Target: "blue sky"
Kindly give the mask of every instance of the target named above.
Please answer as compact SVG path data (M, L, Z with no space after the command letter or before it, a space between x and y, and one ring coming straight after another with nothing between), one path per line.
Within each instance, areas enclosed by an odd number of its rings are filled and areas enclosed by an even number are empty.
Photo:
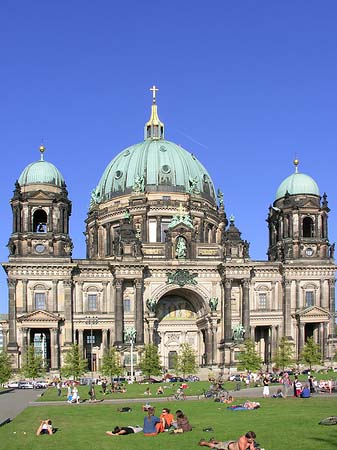
M42 140L46 148L45 159L56 165L65 178L73 208L71 219L71 233L74 243L74 258L85 258L84 225L92 189L96 186L107 164L121 149L143 140L143 125L149 118L151 99L150 87L155 83L159 88L158 99L159 115L166 127L166 138L179 144L196 155L208 170L216 187L223 191L227 215L233 214L244 238L251 242L251 258L265 260L268 243L267 214L280 182L294 171L292 161L296 155L300 160L299 171L313 176L322 192L327 192L331 210L329 224L330 242L337 240L337 191L334 178L337 174L337 93L337 1L307 0L260 1L254 0L164 1L60 0L56 2L35 0L2 0L0 4L0 37L1 43L0 100L1 197L0 260L5 262L9 256L6 246L11 232L12 220L9 202L17 179L26 165L39 158L38 148ZM7 285L4 272L0 276L0 312L7 312Z

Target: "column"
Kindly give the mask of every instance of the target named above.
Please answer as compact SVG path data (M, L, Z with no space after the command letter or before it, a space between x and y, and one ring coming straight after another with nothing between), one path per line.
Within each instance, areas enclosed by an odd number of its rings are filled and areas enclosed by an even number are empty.
M141 279L136 279L134 282L136 296L135 294L135 321L137 334L136 335L136 343L139 344L143 344L144 342L144 323L143 321L144 311L142 294L143 284L143 280Z
M156 242L161 242L161 218L162 217L158 216L156 218Z
M8 348L7 346L9 352L16 352L18 349L17 339L16 316L16 280L9 279L7 280L8 286L8 308L9 316L8 314L9 332L9 337Z
M291 337L291 289L292 281L290 280L284 280L283 293L283 310L284 332L284 336L289 337Z
M51 369L54 370L59 368L59 356L58 335L58 328L51 328L50 331L50 340L51 360Z
M57 311L58 313L58 280L53 280L52 283L52 311L56 313Z
M28 344L28 331L31 331L27 328L23 328L21 329L22 337L21 358L21 365L22 365L26 362L26 358L28 350L29 345Z
M63 280L64 292L64 300L65 304L64 309L65 316L64 333L64 341L63 343L65 346L72 345L73 341L73 334L72 329L73 331L72 304L72 284L71 280Z
M324 279L320 279L320 293L319 302L319 306L323 308L325 307L324 302Z
M271 325L271 360L274 358L277 352L278 345L277 334L277 328L274 324L272 327Z
M115 311L115 345L120 344L123 342L123 290L123 279L117 279L115 283L116 294Z
M324 323L322 322L320 323L319 324L319 341L318 341L320 346L320 350L322 354L322 358L324 362L325 357L325 353L324 330Z
M226 342L231 341L232 341L232 333L231 312L231 296L232 280L226 278L225 283L225 291L224 312L224 317L225 335L224 337Z
M27 279L23 279L22 282L22 294L23 304L22 311L23 313L27 313L27 289L28 281Z
M108 282L103 282L103 290L102 307L101 312L105 314L107 313L107 288Z
M249 291L249 287L250 285L249 280L242 280L242 289L243 293L242 304L242 324L245 330L246 330L245 337L245 338L249 338L249 326L250 318Z
M297 356L299 356L300 355L302 351L304 346L305 330L305 324L301 322L299 322L298 325L298 349Z
M329 302L330 322L330 335L334 336L335 334L334 332L335 326L335 280L333 277L333 279L329 279Z
M323 327L323 344L322 353L323 361L327 359L329 357L331 357L331 355L329 355L327 339L328 337L328 322L324 322Z
M300 309L300 281L298 280L296 280L296 307L296 311Z
M83 340L84 330L82 329L78 329L78 346L81 357L84 357L84 351Z
M256 326L250 326L250 338L254 343L255 341L255 334Z
M103 329L102 332L102 338L103 350L103 354L105 354L107 352L108 348L108 341L107 337L108 331L107 329Z

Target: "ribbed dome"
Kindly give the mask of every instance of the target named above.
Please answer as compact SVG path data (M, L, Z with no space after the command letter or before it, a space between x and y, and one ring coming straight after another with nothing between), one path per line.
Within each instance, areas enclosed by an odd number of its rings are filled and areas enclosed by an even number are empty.
M22 186L33 184L51 184L56 186L61 187L65 186L65 182L63 177L59 170L51 163L43 160L43 153L45 149L42 145L40 148L41 156L41 160L32 163L27 166L22 172L19 178L18 183Z
M275 201L285 196L287 191L290 195L305 194L310 194L320 196L319 188L316 182L309 176L305 174L299 173L296 172L285 179L280 185L277 190Z
M142 142L126 148L111 161L105 170L94 192L96 203L101 203L117 195L135 190L135 186L141 178L145 191L182 192L191 192L202 195L215 201L215 193L213 183L207 171L194 155L172 142L162 139L147 139Z

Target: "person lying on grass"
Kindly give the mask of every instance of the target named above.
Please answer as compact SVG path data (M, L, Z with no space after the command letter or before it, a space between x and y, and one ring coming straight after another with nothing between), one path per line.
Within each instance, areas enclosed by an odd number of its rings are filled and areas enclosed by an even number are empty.
M38 436L40 435L47 434L52 435L54 431L51 419L46 419L48 420L41 420L40 424L36 432L37 437Z
M105 435L106 434L112 436L121 435L125 435L137 433L142 431L142 428L137 426L136 427L132 426L122 427L116 426L113 431L106 431Z
M237 441L229 440L231 441L219 441L212 439L210 441L200 440L199 443L200 446L205 446L216 449L221 450L256 450L255 444L254 444L256 436L255 432L249 431L244 435L240 437Z

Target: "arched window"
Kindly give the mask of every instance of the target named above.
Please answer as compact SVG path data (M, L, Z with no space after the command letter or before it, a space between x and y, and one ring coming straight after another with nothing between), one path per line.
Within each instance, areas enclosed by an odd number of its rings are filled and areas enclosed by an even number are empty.
M302 226L303 232L303 237L307 237L308 238L314 237L314 225L313 221L311 217L305 217L303 220Z
M34 212L33 217L33 227L32 231L35 232L42 233L46 233L47 231L47 214L43 209L39 209Z

